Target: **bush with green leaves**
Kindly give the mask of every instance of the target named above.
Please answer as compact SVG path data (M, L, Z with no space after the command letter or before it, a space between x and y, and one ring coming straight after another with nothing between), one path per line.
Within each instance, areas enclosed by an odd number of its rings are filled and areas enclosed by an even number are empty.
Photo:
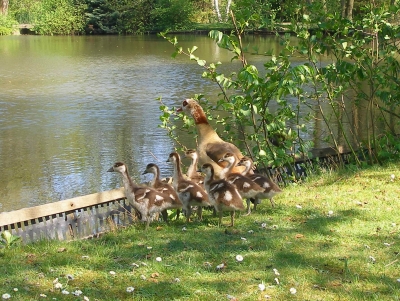
M192 28L192 16L194 15L195 11L191 1L183 0L161 0L156 2L155 8L151 11L154 29L158 30L177 29L188 29Z
M264 70L260 71L247 61L241 38L251 22L255 20L262 23L278 33L278 28L273 21L266 23L256 14L248 15L248 10L239 10L232 14L233 24L236 30L230 34L214 31L210 31L210 37L214 39L218 46L231 51L233 59L242 61L241 68L228 76L218 72L219 63L208 63L195 56L196 46L186 51L180 47L176 38L172 38L165 33L161 35L176 47L173 56L184 54L204 69L203 77L216 83L221 91L216 101L213 98L213 105L226 111L225 117L219 118L216 122L224 126L224 138L229 138L263 167L285 167L291 169L298 159L307 159L313 144L308 138L314 135L308 127L310 120L321 119L327 130L324 141L330 144L339 155L343 147L351 152L355 164L359 165L368 160L371 163L379 162L380 149L393 149L378 143L377 123L384 123L392 136L400 124L399 115L395 113L400 101L398 75L400 71L398 37L400 36L399 25L391 21L391 16L399 14L400 4L385 10L380 7L367 7L360 18L349 21L336 14L323 15L318 11L310 11L310 15L304 13L301 22L294 21L288 27L291 33L279 36L285 49L277 54L266 55ZM172 112L169 108L163 105L161 118L163 127L178 141L175 123L170 120ZM360 134L352 126L349 131L345 128L344 123L356 124L367 123L367 132L364 139L360 139ZM187 128L189 124L186 117L179 115L174 119L183 121ZM198 96L204 106L208 107L211 103L202 96ZM291 34L296 34L298 44L293 45L290 38ZM291 63L294 56L303 63L295 65ZM296 104L289 102L294 97L298 100ZM322 57L331 59L327 64ZM397 156L397 150L392 155ZM366 147L367 152L362 151Z
M65 35L78 34L83 32L85 23L84 14L86 7L85 5L79 2L75 2L74 0L45 0L40 2L36 16L34 27L34 31L43 35Z
M11 16L5 15L0 14L0 35L8 35L12 34L15 29L14 26L18 24Z
M21 237L13 235L9 231L5 230L6 231L1 232L0 238L1 237L0 241L0 245L2 245L6 248L9 248L16 244L19 240L20 242Z

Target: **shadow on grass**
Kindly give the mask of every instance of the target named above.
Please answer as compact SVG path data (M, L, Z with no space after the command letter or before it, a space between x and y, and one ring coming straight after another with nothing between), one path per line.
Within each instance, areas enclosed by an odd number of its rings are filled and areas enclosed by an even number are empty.
M237 215L237 224L234 228L218 227L216 218L207 213L203 222L185 223L181 220L171 221L168 225L154 222L148 232L144 232L141 225L110 233L99 239L52 244L44 242L28 246L14 260L11 253L1 259L13 264L20 263L18 268L0 267L1 280L10 279L16 287L29 287L29 291L20 293L28 296L46 293L52 297L61 295L52 291L54 278L65 279L66 273L76 274L76 279L70 282L68 289L80 288L93 298L101 299L105 296L115 295L115 300L124 300L127 294L120 289L132 285L136 287L135 297L148 300L193 298L199 290L205 299L218 295L222 298L228 292L264 281L274 285L273 267L281 270L281 280L290 283L288 273L294 274L298 279L307 278L307 284L322 294L328 293L357 297L363 296L363 285L369 293L364 299L373 299L379 296L389 297L396 287L388 285L394 280L382 273L382 266L374 265L369 258L370 254L384 257L387 263L395 259L376 249L382 246L382 240L392 238L392 236L366 235L350 238L345 237L346 233L336 231L337 226L352 225L353 221L362 217L362 213L357 209L339 210L329 217L318 209L297 210L289 206L281 205L274 208L265 207L250 216ZM23 283L29 275L41 275L43 286L48 288L47 292L40 291L34 281ZM238 253L244 256L243 263L236 260ZM111 269L117 273L116 277L108 276ZM365 243L374 249L361 249ZM59 246L65 246L66 251L60 251ZM217 270L219 264L224 264L224 268ZM162 257L162 262L157 262L156 257ZM146 275L146 280L141 279L139 275ZM150 276L155 272L160 274L156 277ZM222 220L227 223L228 215ZM88 261L81 258L88 255ZM82 279L79 273L86 273ZM140 267L134 268L132 262ZM394 264L389 268L399 267Z

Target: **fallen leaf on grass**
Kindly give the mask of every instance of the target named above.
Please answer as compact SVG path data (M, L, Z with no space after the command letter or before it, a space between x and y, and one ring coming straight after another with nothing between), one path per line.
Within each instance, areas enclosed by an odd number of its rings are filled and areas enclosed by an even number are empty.
M305 236L303 234L299 234L299 233L295 235L295 238L298 239L302 238Z
M156 278L159 277L159 273L155 272L156 273L152 273L151 276L152 278Z

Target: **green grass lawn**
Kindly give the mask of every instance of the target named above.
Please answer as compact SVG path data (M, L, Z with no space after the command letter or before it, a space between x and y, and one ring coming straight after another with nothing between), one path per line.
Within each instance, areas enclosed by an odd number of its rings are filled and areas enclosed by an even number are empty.
M268 199L258 206L257 211L248 216L237 214L235 228L217 227L217 220L209 210L204 213L205 221L186 224L183 220L171 221L169 225L162 223L152 223L148 231L144 232L144 225L139 224L107 234L98 239L67 242L41 242L23 246L15 245L0 252L0 295L9 294L12 300L232 300L400 300L400 242L400 165L392 164L384 167L374 167L353 171L326 172L303 183L285 188L283 193L275 198L276 207L272 208ZM223 218L224 224L229 224L229 215ZM243 257L242 261L237 261L237 254Z

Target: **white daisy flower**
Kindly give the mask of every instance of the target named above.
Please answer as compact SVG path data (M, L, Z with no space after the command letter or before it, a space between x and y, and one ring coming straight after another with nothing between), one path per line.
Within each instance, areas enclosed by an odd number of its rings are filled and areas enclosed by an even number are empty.
M150 250L153 248L150 246L148 246L147 249Z
M298 204L296 206L297 209L302 209L302 206Z
M280 274L276 268L274 268L273 271L275 275L279 276Z
M45 294L41 294L38 296L45 298L48 296Z
M393 175L392 173L390 177L392 182L393 180L394 182L395 177L394 173Z
M264 291L265 289L266 288L264 283L260 283L259 285L258 283L258 287L260 291Z
M85 255L84 255L80 258L85 259L89 259L89 256Z
M68 292L70 291L65 290L64 291L63 289L62 294L67 295L71 294Z
M180 281L180 279L179 278L175 278L174 281L175 282L179 283Z
M11 295L7 293L3 293L5 294L2 294L2 299L10 299L11 297Z
M57 289L62 289L63 285L62 287L62 284L57 282L56 284L55 282L54 288Z
M262 223L261 226L262 228L266 228L267 224L266 223Z
M159 262L163 261L162 260L162 258L160 257L156 257L156 261Z
M292 294L296 294L297 292L296 288L292 288L294 287L290 288L290 293Z
M390 243L386 243L385 241L384 245L387 246L391 246L391 244Z
M77 290L71 293L76 296L80 296L83 292L81 290Z
M134 263L131 264L134 268L138 268L140 266L138 264Z
M187 229L188 228L184 227L183 226L182 231L187 231Z
M241 237L241 240L246 241L247 241L247 238L243 237Z
M216 266L217 271L218 270L221 270L225 268L225 264L223 263L222 263Z
M112 275L116 275L116 273L117 272L113 271L108 272Z
M18 288L14 288L13 290L14 292L18 292Z
M127 286L126 292L130 293L134 292L134 287L130 287L132 286L128 287Z
M243 256L241 255L236 255L236 260L239 262L243 261Z
M269 295L264 295L264 298L267 299L271 299L271 296Z
M332 214L335 213L331 210L329 211L328 212L328 216L334 215Z
M140 275L140 277L142 280L146 280L147 279L145 275Z
M83 299L85 301L90 301L88 297L86 296L84 296Z

